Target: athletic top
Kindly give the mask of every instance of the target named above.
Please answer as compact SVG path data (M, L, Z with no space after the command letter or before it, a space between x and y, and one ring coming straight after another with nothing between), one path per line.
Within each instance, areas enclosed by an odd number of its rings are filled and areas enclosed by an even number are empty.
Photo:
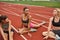
M28 23L27 24L29 23L29 19L25 20L22 19L23 24L24 23Z
M59 18L59 22L54 22L55 17L54 16L52 23L52 25L56 27L60 27L60 20Z
M6 24L2 23L2 27L4 31L8 31L9 26L9 22L5 23Z
M27 16L27 19L23 19L23 16L22 18L22 22L28 24L29 22L29 16Z
M28 24L23 26L27 28L28 28L29 18L27 15L27 19L23 19L23 16L22 19L22 23L26 24Z

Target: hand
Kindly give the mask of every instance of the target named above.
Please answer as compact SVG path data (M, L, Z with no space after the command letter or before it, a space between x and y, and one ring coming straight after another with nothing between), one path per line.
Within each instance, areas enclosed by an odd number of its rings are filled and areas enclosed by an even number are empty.
M47 36L42 39L48 39L48 36Z

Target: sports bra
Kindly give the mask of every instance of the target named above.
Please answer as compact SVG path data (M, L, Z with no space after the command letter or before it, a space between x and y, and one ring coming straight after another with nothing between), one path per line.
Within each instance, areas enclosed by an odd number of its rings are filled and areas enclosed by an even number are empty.
M5 23L7 24L2 23L2 27L4 31L5 29L7 31L9 27L9 22Z
M29 17L27 15L27 19L25 20L24 21L22 16L22 21L23 23L27 23L28 25L29 21Z
M60 20L59 18L59 22L54 22L55 17L54 16L52 23L52 25L56 27L60 27Z
M29 19L25 20L22 19L23 24L24 23L28 23L27 24L29 23Z

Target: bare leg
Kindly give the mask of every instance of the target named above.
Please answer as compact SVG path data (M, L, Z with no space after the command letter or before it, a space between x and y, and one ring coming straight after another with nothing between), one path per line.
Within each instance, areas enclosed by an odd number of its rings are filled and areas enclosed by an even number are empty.
M31 24L35 27L33 28L37 28L46 23L44 20L42 23L38 24Z
M20 29L19 28L19 32L21 35L25 33L29 33L27 34L31 37L33 36L30 34L28 29L24 28Z
M8 40L7 39L4 33L2 28L0 26L0 32L4 40Z
M49 37L52 38L56 39L54 38L56 38L55 34L51 31L49 33ZM42 34L43 36L47 36L47 32L43 32Z
M6 40L8 40L8 34L6 33L4 33Z
M23 29L19 29L19 33L21 34L26 33L29 31L25 28L21 28Z
M33 36L28 32L28 34L31 38Z
M10 40L13 40L13 32L11 31L9 38L10 36Z

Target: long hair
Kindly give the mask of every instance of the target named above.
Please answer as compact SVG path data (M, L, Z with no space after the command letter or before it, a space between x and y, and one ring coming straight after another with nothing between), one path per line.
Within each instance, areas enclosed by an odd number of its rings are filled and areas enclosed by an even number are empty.
M0 21L1 23L3 19L4 20L8 18L6 15L1 15L0 17Z

